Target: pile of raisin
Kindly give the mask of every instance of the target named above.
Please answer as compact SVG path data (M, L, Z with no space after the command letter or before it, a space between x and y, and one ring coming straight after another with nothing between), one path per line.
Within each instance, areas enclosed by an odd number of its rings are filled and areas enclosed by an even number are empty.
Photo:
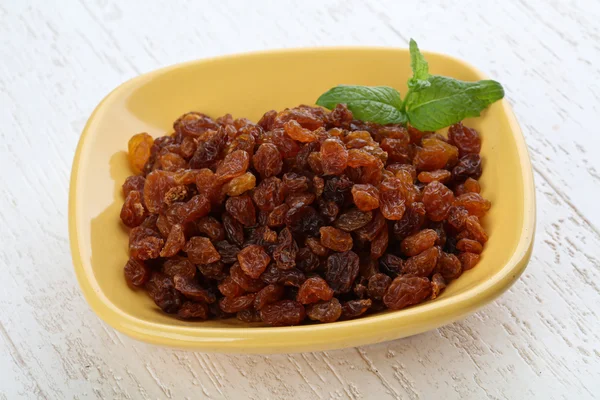
M266 113L256 124L244 118L236 119L228 114L215 120L199 112L188 112L175 121L172 134L155 139L143 132L129 140L129 161L135 175L128 177L123 186L125 200L120 217L129 229L129 257L124 273L129 286L144 288L159 308L184 319L230 318L276 326L350 319L386 309L399 309L438 297L449 282L477 264L488 236L479 222L491 206L481 195L478 180L482 173L481 142L478 132L459 123L450 127L447 136L394 125L381 125L355 120L346 106L340 104L332 111L306 106Z

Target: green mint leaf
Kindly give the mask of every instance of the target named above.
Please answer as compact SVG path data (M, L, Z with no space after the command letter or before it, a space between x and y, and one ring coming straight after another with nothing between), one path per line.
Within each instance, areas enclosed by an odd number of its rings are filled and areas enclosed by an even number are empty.
M413 77L409 79L408 86L411 91L420 91L430 86L428 79L430 76L428 70L428 64L423 55L419 50L416 42L411 37L409 47L411 62L411 68L413 72Z
M361 86L339 85L322 94L317 101L316 104L332 110L338 104L344 103L353 114L355 118L364 121L369 121L381 124L406 123L406 116L402 109L402 101L399 92L391 87L383 86Z
M492 80L484 80L476 82L467 82L441 76L429 76L430 86L419 91L411 91L405 100L405 108L410 124L419 130L428 131L434 131L454 124L468 117L475 117L480 115L481 111L496 101L504 97L504 90L500 83Z

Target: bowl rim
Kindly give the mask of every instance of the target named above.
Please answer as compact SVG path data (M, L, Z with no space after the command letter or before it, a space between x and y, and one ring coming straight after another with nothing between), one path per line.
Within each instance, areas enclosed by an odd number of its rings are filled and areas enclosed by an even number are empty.
M378 314L367 317L327 324L304 325L289 327L267 327L231 328L203 327L201 323L194 326L179 326L150 322L130 315L116 306L104 295L95 278L89 261L85 263L80 254L78 227L80 223L77 210L82 154L89 146L90 133L106 104L125 90L162 74L192 65L246 57L258 57L268 55L325 52L358 52L373 51L408 52L406 48L370 46L336 46L330 47L280 49L240 53L183 62L155 70L135 77L116 87L98 104L90 116L81 134L73 160L69 191L69 233L71 253L77 278L85 298L92 309L100 318L117 330L141 341L178 348L235 353L282 353L323 350L355 346L389 340L391 331L396 338L419 333L447 324L469 314L494 299L510 287L523 272L531 256L535 232L536 202L532 168L526 143L519 125L506 98L499 102L510 126L519 158L523 183L524 212L521 237L512 256L502 268L487 280L454 296L422 304L399 311ZM477 74L480 79L487 79L486 75L475 67L458 58L441 53L424 51L424 54L448 59ZM418 326L408 323L418 314L420 322Z

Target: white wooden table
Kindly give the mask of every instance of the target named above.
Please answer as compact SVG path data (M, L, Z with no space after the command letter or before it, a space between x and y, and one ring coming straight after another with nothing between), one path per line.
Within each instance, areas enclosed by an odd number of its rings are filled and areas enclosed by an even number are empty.
M395 1L361 1L247 2L221 1L217 2L135 1L34 1L0 0L0 299L0 399L31 398L127 398L136 399L227 398L278 399L290 398L517 399L589 399L600 396L600 133L600 4L596 1L501 1L421 1L411 5ZM210 355L169 350L138 343L106 326L92 313L80 293L72 268L67 232L67 189L72 158L83 125L96 104L115 86L143 72L182 61L230 53L269 48L358 44L406 47L409 36L416 38L422 48L463 57L502 82L524 131L534 165L538 205L537 237L532 261L520 280L503 296L466 320L414 337L361 348L296 355L256 356Z

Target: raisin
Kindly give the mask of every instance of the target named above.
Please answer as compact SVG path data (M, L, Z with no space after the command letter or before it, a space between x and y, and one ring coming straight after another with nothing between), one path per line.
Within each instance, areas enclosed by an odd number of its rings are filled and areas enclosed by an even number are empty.
M269 256L264 250L262 246L256 245L249 245L242 249L238 254L238 261L243 272L252 278L257 279L264 271L270 262L271 258Z
M155 214L162 210L164 206L164 202L165 194L173 187L177 186L173 178L173 174L169 172L157 170L159 171L154 171L147 175L144 187L144 191L143 195L144 199L144 203L148 211Z
M182 304L184 299L180 292L175 289L173 282L171 278L161 273L154 273L145 286L150 296L158 307L167 313L177 313Z
M433 299L437 298L440 294L446 287L446 283L442 275L438 273L437 273L432 276L431 281L432 292L431 295L431 299Z
M173 125L175 132L184 136L198 137L206 131L210 129L213 130L218 128L218 126L209 116L196 112L189 112L178 118Z
M124 273L126 280L130 285L137 286L143 286L148 280L150 278L151 272L150 268L142 261L130 258L127 262L124 268Z
M286 214L285 223L294 234L306 234L314 236L318 234L319 230L324 224L322 216L311 206L302 206L298 207L290 208Z
M337 228L347 232L351 232L361 228L368 224L372 219L372 212L369 211L365 212L358 209L350 209L350 210L340 215L335 222L334 225Z
M186 168L188 164L186 160L178 154L171 152L166 152L159 155L158 160L157 160L159 164L161 169L168 171L176 171L183 168Z
M471 234L472 238L482 244L487 243L488 237L482 226L480 224L479 219L475 216L469 216L466 221L466 230Z
M151 229L140 226L131 229L129 237L129 249L131 257L140 260L146 260L158 258L161 250L164 244L164 240L159 237L158 233Z
M424 223L426 211L423 203L417 202L413 202L401 219L395 222L393 226L393 233L398 240L402 240L408 236L417 232Z
M144 167L151 155L151 150L154 140L148 133L139 133L131 138L128 143L128 157L131 169L135 174L139 174L143 171Z
M345 319L350 319L355 318L363 314L370 308L372 304L372 300L368 299L361 300L352 300L342 303L342 311L341 316Z
M236 315L237 319L243 322L249 323L256 322L261 322L261 320L260 315L258 311L248 308L238 312Z
M214 243L215 247L221 256L221 261L226 264L234 264L237 260L237 254L240 250L239 247L225 240Z
M294 240L290 229L284 227L278 236L278 243L273 252L273 258L276 264L279 269L286 270L294 268L296 264L296 257L298 249L296 241Z
M286 203L280 205L275 207L268 215L266 223L269 227L279 227L285 225L285 219L286 215L290 208Z
M401 273L424 277L430 276L436 265L440 256L440 250L435 246L424 251L417 255L410 257L404 264Z
M376 212L378 213L374 213L373 218L368 224L361 228L355 231L356 236L361 240L367 242L373 241L382 229L387 229L387 223L381 212Z
M339 213L340 208L336 202L332 201L327 201L319 198L319 211L321 215L327 223L331 223L335 221Z
M369 297L375 300L382 300L385 293L392 280L388 275L381 273L376 273L369 278L368 283L368 287L367 291Z
M285 286L289 286L300 287L302 283L307 279L303 272L296 268L293 268L285 270L279 268L274 264L270 264L265 272L261 275L260 279L267 284L280 284Z
M291 300L280 300L282 301L267 305L260 310L260 316L263 322L272 326L281 326L298 325L303 321L306 315L304 307L298 302Z
M421 253L426 250L434 246L439 237L435 230L429 229L425 229L420 231L413 235L406 237L401 243L401 249L404 255L409 256L414 256Z
M225 203L225 207L228 213L232 216L238 221L245 226L252 226L256 224L256 211L253 202L249 195L245 194L240 196L234 197L229 197Z
M462 273L462 266L461 262L457 256L453 254L442 252L439 259L434 271L441 274L444 279L448 281L458 278Z
M160 253L160 257L171 257L177 254L181 250L182 250L185 244L185 238L183 228L183 226L179 224L175 224L170 231L165 244L163 248Z
M251 307L254 301L256 295L254 293L250 293L236 297L224 297L219 300L219 308L223 311L227 313L236 313L247 308Z
M222 260L221 260L208 264L199 264L198 269L203 277L210 279L218 280L220 281L224 279L228 276L228 271L226 270L225 263L222 262Z
M321 244L325 247L331 249L335 251L343 252L351 250L353 245L352 236L348 233L330 226L320 228Z
M218 289L223 296L230 297L237 297L242 295L246 291L242 287L235 282L231 276L228 276L222 281L218 285Z
M231 267L230 271L230 275L234 281L246 291L251 292L256 292L263 288L266 284L261 280L252 278L244 273L238 262Z
M413 165L420 171L431 171L445 168L447 166L453 166L456 162L458 158L458 149L455 147L435 137L428 137L421 140L422 147L418 148L413 159Z
M389 241L389 232L387 227L379 232L371 243L370 256L372 259L377 260L384 254L388 247Z
M256 178L251 172L247 172L239 176L235 177L228 182L222 187L222 191L226 193L229 196L238 196L254 188L256 184Z
M286 135L283 129L277 128L260 136L258 141L260 144L269 143L275 146L279 151L281 157L285 159L294 157L299 153L300 148L297 142Z
M183 222L191 222L202 217L206 215L210 212L211 207L209 202L206 196L201 195L197 195L192 197L189 201L185 203L183 210L182 208L183 218Z
M287 196L286 200L286 204L291 208L298 208L304 206L310 205L315 201L316 197L314 193L304 192L306 193L293 193Z
M409 163L412 161L411 146L404 139L384 138L381 142L381 148L388 154L388 158L390 162L403 163Z
M459 251L479 254L481 253L483 249L482 244L481 244L477 241L464 238L466 239L462 239L457 242L456 247Z
M256 188L252 192L252 198L257 207L261 210L266 211L272 211L277 206L283 203L284 199L284 193L280 178L274 177L270 177L262 180Z
M228 240L238 246L242 245L244 241L244 234L243 225L234 218L228 213L224 213L222 216L222 221L226 236Z
M476 130L463 126L461 122L460 122L449 127L448 132L448 138L449 142L457 147L461 157L467 154L478 154L481 149L481 140Z
M142 202L142 195L138 190L133 190L128 193L120 213L120 217L125 225L131 228L135 227L141 224L147 217L147 213L145 208Z
M383 297L383 301L386 306L391 309L398 310L424 301L431 294L432 290L430 282L427 278L412 276L401 275L394 279L386 291Z
M423 192L423 203L429 219L433 221L443 221L447 216L451 206L453 205L454 200L454 196L451 190L441 183L437 181L433 181L426 186Z
M327 116L327 121L330 126L337 127L348 128L353 119L353 115L351 111L347 107L345 104L337 104L333 110Z
M448 182L452 176L452 174L449 170L439 169L441 170L430 171L426 171L420 172L418 176L418 180L423 183L429 183L435 181L439 182L444 183Z
M462 270L465 271L471 269L478 263L480 259L480 255L478 254L467 252L462 252L464 253L460 253L458 257L460 261L462 266Z
M379 260L379 265L382 271L393 278L400 274L403 270L404 262L401 258L395 255L390 253L385 253Z
M332 299L334 293L327 283L323 278L319 277L310 277L300 286L296 300L301 303L304 304L314 303L320 301L320 300L327 301Z
M321 245L320 241L315 238L311 237L308 237L305 242L306 246L308 246L312 252L318 256L323 257L324 257L328 255L328 249Z
M128 176L122 186L123 193L126 199L130 191L137 191L143 194L143 190L145 183L145 178L142 176Z
M327 260L327 265L325 273L325 278L330 287L333 289L336 294L349 292L359 272L359 258L353 251L348 251L341 253L335 253L329 256Z
M487 200L483 198L480 194L476 193L466 193L457 197L455 201L454 205L464 207L468 211L470 215L473 215L477 217L483 217L491 207L491 203Z
M452 170L452 178L458 182L466 180L467 178L471 178L476 180L480 178L482 173L481 158L478 154L468 154L459 159L457 164Z
M177 312L178 317L184 319L199 319L204 320L208 319L208 307L205 303L197 302L185 301L182 305Z
M280 152L274 144L268 143L262 143L252 158L253 165L256 171L260 174L262 178L266 178L277 175L281 172L283 164Z
M190 168L194 169L209 168L214 165L217 160L219 155L223 149L225 144L226 135L224 130L219 128L217 131L208 131L206 137L203 142L202 145L198 146L194 154L190 160L189 163Z
M391 178L382 182L379 187L379 199L381 212L386 219L391 220L400 220L404 214L406 209L405 200L402 194L402 181L398 178Z
M191 279L195 278L196 270L196 266L186 258L180 257L175 258L171 258L166 261L165 262L162 267L162 272L168 276L173 277L176 275L179 275Z
M276 284L269 284L259 291L256 295L254 302L254 306L255 310L260 310L266 306L266 305L274 303L282 299L284 292L284 287L280 285Z
M165 193L163 201L166 206L170 206L175 203L184 201L188 196L188 188L183 185L178 185L171 188Z
M461 230L465 227L466 220L470 213L464 207L458 206L458 207L454 206L450 208L447 218L447 223L456 230Z
M314 254L308 247L304 247L299 249L296 258L296 267L304 272L311 272L317 269L320 265L320 261L316 254Z
M206 235L213 241L222 241L225 237L225 231L222 224L218 220L213 217L209 216L205 216L196 221L196 227L199 232Z
M357 184L352 187L351 191L353 198L355 205L356 203L357 208L363 211L369 211L375 209L379 207L379 192L377 188L372 185L368 184Z
M320 151L322 167L324 175L338 175L342 174L348 163L348 152L343 144L339 140L331 138L332 139L327 139L322 143Z
M197 301L201 301L209 304L215 302L216 298L215 294L210 291L206 289L201 287L197 282L191 279L185 277L181 275L175 275L173 278L174 285L176 289L180 292L187 298L191 300Z
M339 319L342 313L342 306L337 298L333 298L330 300L311 304L306 307L306 314L311 320L315 320L324 323L333 322Z
M292 173L287 173L283 175L282 182L287 193L297 193L304 192L308 190L309 186L308 177L301 175L291 172Z
M324 174L323 173L323 170L322 157L320 152L311 152L308 156L307 161L309 166L313 173L320 175Z
M184 250L187 254L190 261L196 264L208 264L220 260L221 256L215 248L209 239L204 237L191 237L185 246Z
M283 125L285 133L291 138L297 141L305 143L312 142L316 141L317 139L314 133L310 130L302 127L297 121L293 120L289 120Z

